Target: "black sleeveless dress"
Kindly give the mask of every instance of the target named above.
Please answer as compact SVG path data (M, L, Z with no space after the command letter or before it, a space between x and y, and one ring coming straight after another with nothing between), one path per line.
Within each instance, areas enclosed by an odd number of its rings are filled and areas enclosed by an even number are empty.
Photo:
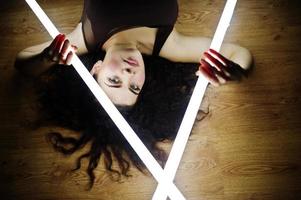
M83 27L82 29L86 45L90 52L102 47L105 42L113 35L116 33L127 29L144 26L158 29L153 50L153 55L158 55L161 49L172 30L178 15L178 7L177 0L85 0L84 4L84 8L81 20Z

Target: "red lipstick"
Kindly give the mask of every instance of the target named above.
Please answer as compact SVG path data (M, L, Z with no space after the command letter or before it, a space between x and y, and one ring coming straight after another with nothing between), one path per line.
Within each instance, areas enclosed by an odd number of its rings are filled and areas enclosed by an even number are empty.
M139 66L139 62L135 59L131 57L128 58L123 60L125 61L125 62L134 67L138 67Z

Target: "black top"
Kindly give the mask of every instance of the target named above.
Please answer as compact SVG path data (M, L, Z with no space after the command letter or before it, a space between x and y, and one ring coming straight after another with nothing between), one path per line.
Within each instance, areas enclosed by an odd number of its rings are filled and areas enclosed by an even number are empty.
M110 37L116 33L127 29L144 26L158 29L152 55L158 55L167 38L171 32L178 16L178 7L177 0L85 0L83 13L81 21L83 25L83 33L86 45L89 51L92 51L103 46L103 45Z

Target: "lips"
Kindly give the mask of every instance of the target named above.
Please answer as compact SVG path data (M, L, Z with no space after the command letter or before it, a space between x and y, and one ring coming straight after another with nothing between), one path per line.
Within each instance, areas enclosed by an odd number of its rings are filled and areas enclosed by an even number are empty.
M125 60L123 61L134 67L138 67L139 66L139 62L135 59L131 57L130 57L126 59L122 59Z

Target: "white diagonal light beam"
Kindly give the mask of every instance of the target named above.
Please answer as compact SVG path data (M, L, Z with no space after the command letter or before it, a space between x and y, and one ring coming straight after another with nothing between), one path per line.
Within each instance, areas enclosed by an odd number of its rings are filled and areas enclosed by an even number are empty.
M80 60L75 54L72 60L72 64L75 69L79 74L96 98L115 123L118 128L124 136L151 173L158 182L167 185L168 190L168 194L172 199L177 200L184 200L185 198L175 185L172 183L168 182L168 179L165 179L164 172L160 165L158 163L139 138L120 113L111 101L100 87ZM46 29L53 39L59 34L59 32L35 0L25 0L31 8Z
M200 105L202 100L208 83L207 79L203 76L199 76L195 87L186 111L185 113L176 138L174 142L170 153L164 169L165 175L169 180L171 184L174 178L182 156L193 125ZM219 22L210 47L211 48L217 51L219 51L226 32L231 20L237 0L227 0L226 4ZM167 185L163 185L160 181L153 196L153 200L165 200L168 194Z

